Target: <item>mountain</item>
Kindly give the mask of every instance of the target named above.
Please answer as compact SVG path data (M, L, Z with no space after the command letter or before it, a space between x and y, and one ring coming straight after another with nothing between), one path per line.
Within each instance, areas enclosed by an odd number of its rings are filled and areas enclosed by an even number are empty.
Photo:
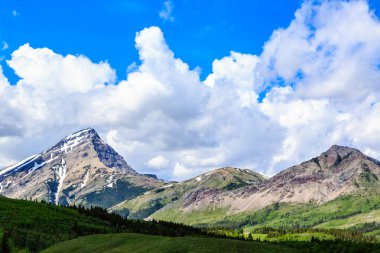
M205 173L199 176L183 182L177 183L169 183L153 190L146 192L142 195L130 200L127 200L111 208L110 211L119 213L130 218L137 218L141 219L145 218L168 205L179 204L184 208L189 207L200 198L205 196L212 195L217 199L217 196L225 192L249 186L253 189L265 181L265 179L262 175L247 169L239 169L230 167L226 167Z
M238 220L244 220L247 215L265 209L264 213L280 207L283 204L289 204L298 208L304 208L309 211L308 206L315 208L336 199L338 204L340 196L349 196L349 202L361 203L360 196L354 201L350 196L361 194L370 194L374 192L378 192L380 172L380 162L365 155L357 149L335 145L319 156L295 166L289 168L266 180L259 181L255 184L227 191L213 190L206 191L201 194L190 193L181 201L170 201L162 208L151 214L150 218L176 221L196 225L204 225L225 220L229 217L236 216ZM140 206L141 196L126 202L136 212L132 207ZM352 213L348 211L344 215L357 213L361 210L355 209Z
M0 170L0 194L10 198L43 200L57 204L81 204L86 206L93 205L109 207L126 199L134 197L146 191L164 185L162 181L147 175L141 175L131 168L117 152L102 140L94 129L88 128L69 135L42 153L30 157L12 166Z
M0 239L1 250L6 246L36 252L56 242L90 234L117 232L132 232L173 235L197 234L196 238L201 238L201 231L212 232L206 237L211 240L213 232L219 237L242 238L280 243L288 242L290 246L315 252L321 252L328 248L328 252L343 252L357 248L352 252L368 252L379 247L373 242L380 241L380 162L355 149L335 145L317 157L287 169L268 179L250 170L227 167L208 172L186 181L165 183L152 175L141 175L131 168L120 155L104 142L93 129L85 129L68 136L47 150L0 171L0 194L17 198L29 198L48 201L56 204L77 203L88 205L99 205L129 218L164 220L173 222L128 220L109 213L103 208L62 207L31 201L9 199L0 196ZM101 247L111 250L115 244L129 238L129 234L113 241L115 235L81 238L74 248L80 252ZM71 245L70 241L50 249L61 251ZM158 244L146 244L146 237L136 236L141 239L141 244L156 249ZM201 230L173 223L174 221L206 228ZM179 247L174 243L169 246L172 251ZM95 237L99 246L90 244ZM132 245L125 243L123 247L127 249Z
M232 208L238 212L249 210L262 208L276 202L295 203L305 203L314 202L320 204L333 200L340 196L354 193L369 188L375 188L379 186L380 168L380 162L364 154L357 149L335 145L319 156L295 166L289 168L279 173L264 183L258 191L253 194L247 194L244 192L237 193L242 196L230 202Z
M300 219L278 218L289 217L289 213L295 213L306 219L301 222L307 226L321 225L328 226L338 217L348 217L368 212L375 221L380 221L380 215L369 213L380 208L380 199L377 195L380 191L380 162L353 148L334 145L324 153L310 160L289 168L268 179L250 170L227 167L208 172L183 182L172 182L166 183L149 174L141 175L131 168L118 153L105 143L93 129L89 128L69 135L53 146L40 154L28 158L10 167L0 170L0 194L12 198L45 200L57 204L81 204L86 206L95 205L100 206L129 218L166 220L202 226L219 223L253 224L259 222L276 226L287 224L300 224ZM324 210L330 208L335 211L335 216ZM346 220L350 225L355 224L350 220ZM276 213L276 215L269 217L269 213Z

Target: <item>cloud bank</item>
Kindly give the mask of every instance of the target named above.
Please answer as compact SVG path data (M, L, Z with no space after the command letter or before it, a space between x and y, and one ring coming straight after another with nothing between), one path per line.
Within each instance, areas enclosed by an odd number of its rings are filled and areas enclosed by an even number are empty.
M244 54L235 52L212 63L212 71L205 80L201 80L197 69L192 69L171 51L159 27L148 27L136 34L136 45L141 63L130 70L126 79L116 83L115 70L106 62L95 63L83 55L76 56L72 55L62 56L47 48L34 48L27 44L14 51L7 63L21 79L15 84L10 84L0 68L0 168L33 153L37 153L68 133L89 126L94 127L107 142L116 148L137 171L157 173L161 178L178 180L188 178L202 172L222 166L236 166L254 169L267 175L272 175L282 169L317 155L333 144L353 146L376 158L380 159L380 99L380 22L365 1L305 1L288 27L275 30L259 55Z

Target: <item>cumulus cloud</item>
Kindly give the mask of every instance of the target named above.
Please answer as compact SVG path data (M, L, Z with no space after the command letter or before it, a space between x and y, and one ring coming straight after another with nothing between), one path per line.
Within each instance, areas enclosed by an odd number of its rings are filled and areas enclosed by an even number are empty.
M269 92L261 105L262 111L271 118L287 129L287 136L282 143L283 149L272 161L277 169L300 161L318 153L334 143L358 147L372 154L379 154L374 144L380 141L375 133L379 131L377 120L373 115L378 109L377 104L379 100L379 76L380 72L378 66L380 58L380 24L378 19L370 9L366 1L324 1L317 3L307 0L296 13L295 18L287 28L275 31L270 39L265 45L261 57L260 74L263 78L262 89L274 88Z
M159 155L150 159L147 164L148 166L148 167L156 169L162 169L168 166L169 166L169 160L165 157L161 155Z
M380 72L380 22L365 1L305 1L288 27L276 30L265 44L261 55L243 54L236 51L212 63L212 71L203 82L197 69L192 69L171 51L159 27L150 27L136 33L136 46L142 64L133 63L127 71L127 79L116 83L116 73L107 62L94 63L85 56L60 55L47 48L34 48L27 44L14 51L8 64L21 79L12 86L0 70L0 117L0 166L13 162L33 153L38 152L70 132L89 126L94 127L107 142L116 148L137 171L158 173L161 178L177 180L184 179L221 166L232 166L252 168L270 176L280 170L317 155L333 144L342 144L356 147L375 157L380 159L379 138L380 134L379 107L380 92L378 83Z
M173 174L177 179L182 180L187 178L194 173L189 169L187 168L182 164L180 163L176 163L173 170Z
M173 52L169 49L159 28L151 27L136 34L136 47L139 51L142 64L128 74L128 79L115 84L115 72L106 62L94 63L84 56L60 55L47 48L35 49L27 43L12 53L12 57L7 63L21 79L16 85L10 86L5 78L1 88L4 104L2 116L9 119L0 123L0 128L17 126L19 138L28 141L39 136L61 136L80 127L94 126L112 144L116 146L137 169L143 169L147 161L159 150L171 152L188 148L195 148L206 143L197 132L189 127L202 114L202 104L207 92L202 87L198 72L189 69L188 65L179 59L175 58ZM167 177L171 174L173 168L166 168ZM26 151L16 156L30 152L32 143L29 148L25 146Z
M173 22L174 20L174 18L172 14L174 6L172 2L173 1L168 0L163 3L163 7L160 11L159 13L159 17L165 21L169 21Z
M48 93L51 95L62 95L62 93L84 93L94 89L102 87L106 83L113 83L115 79L115 72L107 63L103 62L94 65L89 59L84 56L75 56L71 55L63 56L55 53L51 50L47 48L36 49L32 48L29 44L25 44L11 54L12 58L7 63L22 80L17 85L30 87L44 95Z

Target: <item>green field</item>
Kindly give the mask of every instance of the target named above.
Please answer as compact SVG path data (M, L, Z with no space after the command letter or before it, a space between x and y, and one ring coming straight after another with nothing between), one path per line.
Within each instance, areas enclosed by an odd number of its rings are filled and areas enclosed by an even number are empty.
M380 222L380 209L376 210L375 210L368 212L355 215L349 217L344 219L334 220L320 224L315 227L320 228L337 228L346 229L362 223L376 222Z
M218 253L222 252L231 253L242 253L246 252L257 253L293 253L334 253L338 252L351 253L380 253L380 246L373 244L359 244L350 242L334 241L325 241L309 242L303 241L294 242L284 241L280 243L275 243L237 240L206 237L168 237L128 233L118 234L96 235L83 237L59 243L48 248L42 253L72 253L81 252L102 253L100 252L115 253L130 252L137 253L141 252L148 253L168 253L172 252L181 253L203 253L201 252Z
M348 196L343 196L322 205L317 205L312 203L304 205L281 204L277 206L273 205L253 213L244 213L229 217L223 221L216 223L222 225L230 224L243 227L245 233L254 232L256 229L264 227L279 228L294 228L339 229L349 229L361 232L368 236L375 236L379 241L380 217L380 195L375 194L368 194ZM365 226L371 222L375 226Z
M309 242L314 238L318 239L319 240L333 240L336 238L333 236L325 233L317 232L305 232L303 233L297 233L281 235L274 237L268 237L268 234L251 234L252 238L256 240L260 238L261 241L279 242L288 241L296 241L300 242L304 241Z
M87 236L57 244L42 252L47 253L76 253L89 252L94 253L107 252L111 253L122 252L135 252L133 253L146 252L158 253L175 252L199 253L206 252L227 252L231 253L236 252L268 253L275 252L300 252L299 250L286 247L279 245L275 245L267 243L261 243L250 241L242 241L227 239L192 237L166 237L128 233L123 234L114 234Z

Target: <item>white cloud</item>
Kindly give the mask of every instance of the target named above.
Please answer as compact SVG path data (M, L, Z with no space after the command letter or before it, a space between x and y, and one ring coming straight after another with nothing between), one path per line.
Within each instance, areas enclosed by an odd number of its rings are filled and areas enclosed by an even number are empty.
M294 19L289 26L275 31L259 56L234 52L224 58L215 60L212 65L212 71L203 83L197 69L193 70L170 50L159 27L146 28L136 34L136 46L141 61L140 65L132 64L127 73L127 78L115 84L115 72L106 62L94 63L84 56L60 55L47 48L36 49L27 44L15 51L8 63L21 79L16 85L10 86L8 81L0 71L0 155L0 164L6 164L42 150L69 132L90 126L96 128L104 139L117 149L136 170L146 173L155 168L160 177L167 179L185 179L213 168L229 165L256 169L268 175L319 154L333 144L352 145L380 159L380 123L378 117L380 113L380 91L378 83L380 72L380 23L365 1L306 1L297 12ZM267 90L265 98L258 103L258 96L263 90ZM16 148L22 143L23 149Z
M173 170L173 175L180 180L186 179L187 178L191 175L193 174L191 170L187 168L182 164L178 163L176 163Z
M288 28L279 30L273 33L271 40L265 46L261 57L265 66L264 75L268 78L281 77L288 83L293 82L297 83L297 92L306 97L341 99L365 99L375 87L380 74L376 67L380 54L380 22L369 9L366 1L326 1L314 6L310 0L303 4L301 9L297 11L296 17Z
M169 166L169 160L165 157L161 155L159 155L150 159L147 163L148 167L155 169L163 169Z
M18 11L14 10L12 12L12 16L16 17L20 16L20 13Z
M173 22L174 20L174 18L172 14L174 6L173 5L172 1L168 0L163 3L163 7L160 11L159 13L159 17L165 21L169 21Z
M45 95L49 92L49 96L53 95L57 95L61 96L65 93L84 93L94 89L103 87L105 83L113 83L115 79L115 71L111 69L108 63L102 62L98 64L93 64L89 59L84 56L75 56L71 55L63 56L55 53L51 50L47 48L34 49L29 44L25 44L12 53L12 58L7 63L21 79L18 85L23 86L27 86L33 89L40 94Z
M380 21L369 8L367 1L326 1L316 4L311 1L306 1L296 13L295 18L287 29L280 29L274 32L271 38L265 45L263 53L260 57L262 64L258 69L264 78L266 86L280 86L274 80L283 80L280 88L275 88L269 93L261 106L263 112L281 125L287 129L287 136L283 142L283 150L274 158L273 163L277 169L301 161L319 153L334 143L355 146L364 150L377 150L374 143L380 143L376 133L380 130L373 114L378 112L377 104L379 100L379 78L380 72L378 66L380 62Z
M7 42L3 41L2 44L2 51L3 51L9 48L9 46Z
M127 79L114 86L115 73L106 62L94 63L84 56L62 56L47 48L35 49L27 44L12 53L12 58L7 63L21 79L16 86L6 86L4 96L9 104L3 107L4 115L9 117L9 121L2 121L0 125L16 125L20 128L19 135L23 139L45 135L53 135L58 137L82 127L93 126L123 153L131 164L141 170L146 166L146 162L158 151L165 150L183 149L189 147L201 146L203 142L194 130L182 126L189 125L201 114L205 91L199 79L198 72L190 70L187 64L176 58L167 46L160 28L152 27L143 30L136 35L136 47L139 51L142 64L129 73ZM173 168L171 167L162 172L169 177ZM46 141L43 145L52 145Z

